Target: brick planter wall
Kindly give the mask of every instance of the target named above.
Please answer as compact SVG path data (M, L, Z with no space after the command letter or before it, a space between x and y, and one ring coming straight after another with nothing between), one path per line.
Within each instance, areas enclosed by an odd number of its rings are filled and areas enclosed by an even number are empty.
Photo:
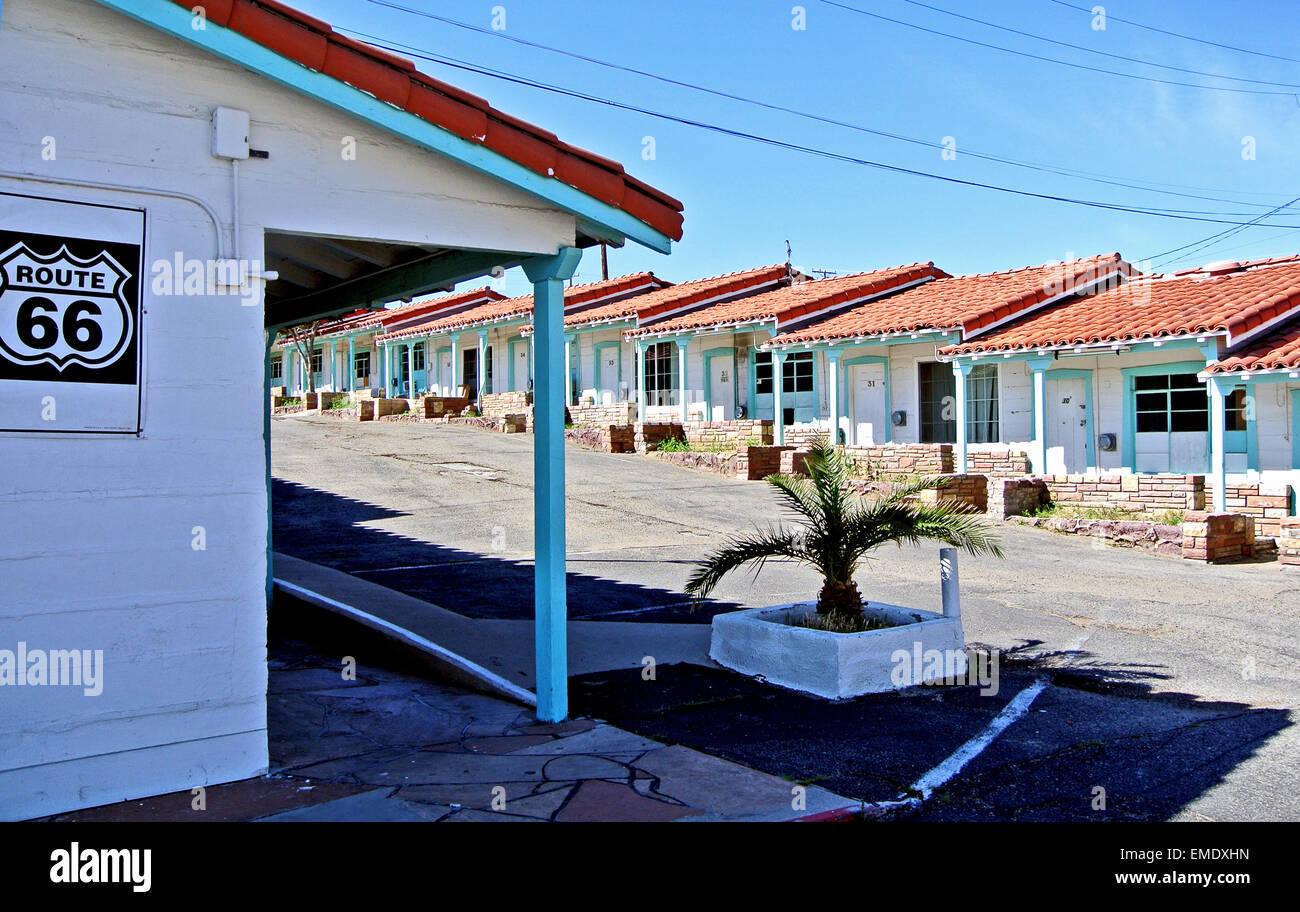
M581 428L604 428L614 425L631 425L636 423L636 403L618 403L609 405L570 406L566 411L566 422Z
M610 425L603 428L592 428L578 427L565 429L565 437L584 447L612 453L635 453L635 432L632 425L624 424L622 425Z
M1279 561L1283 566L1300 568L1300 520L1293 520L1281 522L1277 539L1278 557Z
M774 429L771 421L749 420L736 420L734 421L700 422L690 422L684 429L687 440L692 446L725 450L753 445L771 445L774 440Z
M1160 512L1168 510L1204 510L1206 502L1204 475L1153 474L1041 476L1041 480L1046 487L1050 502L1073 506L1127 509L1136 512Z
M373 399L374 418L379 419L396 415L403 415L410 412L410 403L405 399L383 399Z
M636 453L645 453L655 449L664 441L670 439L686 440L681 424L665 423L647 423L634 425L634 440Z
M1182 525L1183 537L1182 555L1184 559L1213 563L1235 561L1253 558L1255 554L1255 528L1252 518L1239 514L1194 511L1187 514Z
M988 511L988 499L989 481L985 476L969 474L965 475L951 474L939 477L941 483L936 489L922 493L917 499L924 503L932 504L941 501L954 502L964 506L971 512L984 513ZM902 482L887 480L859 480L850 481L849 487L856 492L869 496L888 494Z
M1030 460L1027 454L1021 451L1005 450L976 450L968 448L967 459L967 468L970 473L992 476L1021 476L1030 474Z
M1280 486L1261 489L1259 484L1227 484L1225 495L1227 512L1253 517L1257 539L1279 537L1282 523L1289 517L1289 495L1286 489ZM1213 503L1213 479L1206 478L1206 505Z
M303 401L304 410L313 410L319 408L319 393L304 392L299 396Z
M496 418L512 414L525 414L532 406L532 394L527 391L508 391L499 393L485 394L480 397L479 407L483 417Z
M770 475L782 473L782 457L784 453L795 450L794 446L785 446L765 445L763 446L749 446L745 451L747 462L746 477L751 480L760 480Z
M462 410L469 405L469 400L461 397L424 396L421 401L421 405L418 411L422 418L439 418L450 415L459 415Z
M1020 516L1011 516L1012 522L1046 529L1055 532L1089 537L1115 546L1139 549L1164 556L1182 557L1184 550L1184 534L1182 526L1161 524L1153 522L1126 520L1090 520L1055 518L1035 518Z
M1049 497L1048 488L1041 479L1029 478L1011 478L995 476L988 478L987 491L988 512L994 516L1003 519L1013 516L1022 516L1035 511L1046 503Z
M885 444L876 446L848 446L844 448L845 452L860 463L865 470L880 474L895 475L934 475L951 474L954 470L953 448L951 444Z

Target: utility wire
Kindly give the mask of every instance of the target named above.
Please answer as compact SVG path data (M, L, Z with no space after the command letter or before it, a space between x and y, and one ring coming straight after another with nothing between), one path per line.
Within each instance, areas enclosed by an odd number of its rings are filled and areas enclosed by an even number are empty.
M1264 85L1282 88L1300 89L1300 84L1285 83L1269 80L1260 80L1186 68L1109 52L1074 43L1059 40L970 16L915 0L902 0L910 5L929 10L955 18L1005 32L1058 46L1137 64L1211 78Z
M1113 15L1107 12L1106 19L1123 23L1134 27L1196 43L1266 58L1296 63L1300 63L1300 58L1289 57L1221 43L1150 25ZM1092 9L1061 0L1049 0L1049 2L1084 13L1090 16L1094 15Z
M1295 204L1300 201L1300 196L1289 202L1281 205L1251 221L1229 228L1206 237L1155 255L1148 258L1154 265L1158 261L1179 262L1212 247L1250 227L1257 224L1263 219L1275 214ZM1179 260L1169 261L1165 260L1169 255L1188 250L1195 247Z
M414 15L473 32L507 40L520 45L561 55L573 59L717 97L739 102L825 124L937 150L946 149L941 143L865 126L711 88L625 65L542 44L387 0L366 0L371 4ZM1226 197L1179 192L1154 186L1161 182L1136 182L1111 175L1034 162L963 148L960 154L976 158L1045 173L1146 192L1208 201L1227 202L1262 209L1267 209L1269 204L1244 201ZM1186 189L1205 190L1209 192L1235 192L1173 184L1162 184L1166 187L1182 186Z
M1244 223L1210 216L1223 214L1198 210L1169 210L1124 205L1042 193L953 177L819 149L654 110L546 83L450 57L429 52L353 29L341 29L366 39L382 49L436 63L456 69L660 119L770 146L852 164L942 181L947 183L996 191L1024 197L1144 215L1217 224L1252 226L1290 204L1285 204ZM1274 228L1300 228L1300 225L1268 224Z
M849 12L949 39L1026 58L1082 70L1152 83L1192 88L1210 91L1267 96L1297 96L1296 92L1217 86L1163 79L1067 61L961 36L872 12L832 0L821 0L822 3Z

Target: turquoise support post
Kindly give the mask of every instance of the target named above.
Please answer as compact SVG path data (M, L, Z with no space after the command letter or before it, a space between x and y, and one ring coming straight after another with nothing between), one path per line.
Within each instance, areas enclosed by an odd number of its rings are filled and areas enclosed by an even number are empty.
M355 340L353 336L349 335L348 340L347 373L347 390L350 394L355 391L355 380L356 372L355 367L356 363L355 358Z
M645 364L645 343L638 339L634 344L637 363L636 375L637 379L637 423L644 425L646 417L646 387Z
M689 423L689 388L687 380L687 356L690 337L682 337L675 340L677 347L679 366L679 383L680 415L683 428Z
M487 357L487 343L488 331L481 328L478 332L478 376L477 380L478 388L476 401L481 404L483 394L489 392L487 385L488 370Z
M1212 508L1215 513L1226 513L1226 456L1225 437L1226 415L1226 396L1230 390L1227 384L1223 383L1216 377L1211 377L1208 384L1210 433L1211 441L1211 475L1213 482Z
M783 375L786 353L779 348L772 351L773 391L774 444L784 446L785 436L784 430Z
M954 449L955 473L963 475L968 472L967 386L966 381L974 366L974 362L952 362L955 379L955 393L954 410L956 441Z
M454 397L459 395L460 381L460 370L461 360L459 347L458 343L459 335L454 333L449 336L451 347L451 390L448 395Z
M569 381L563 327L563 283L573 275L582 254L579 248L563 248L555 255L532 259L523 264L525 273L534 286L534 344L536 357L534 398L535 639L537 716L541 722L560 722L567 717L567 613L565 577L565 509L564 410Z

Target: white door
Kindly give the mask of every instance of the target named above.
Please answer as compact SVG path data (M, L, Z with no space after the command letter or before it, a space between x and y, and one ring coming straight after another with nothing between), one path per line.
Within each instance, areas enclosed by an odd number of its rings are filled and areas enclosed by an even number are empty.
M711 377L710 382L711 401L709 405L709 420L716 421L732 420L735 400L734 365L731 359L724 357L715 357L710 360Z
M1044 387L1046 446L1046 473L1055 475L1085 472L1087 468L1087 401L1086 379L1046 379Z
M521 344L513 346L512 372L511 379L511 389L517 391L524 391L528 389L529 371L528 359L529 355L529 344Z
M868 364L852 366L852 409L854 432L853 442L857 445L872 445L883 444L886 440L887 420L885 394L885 364Z
M451 353L449 351L439 354L438 358L439 362L438 370L438 374L440 386L440 394L443 396L449 396L453 394L452 387L452 372Z

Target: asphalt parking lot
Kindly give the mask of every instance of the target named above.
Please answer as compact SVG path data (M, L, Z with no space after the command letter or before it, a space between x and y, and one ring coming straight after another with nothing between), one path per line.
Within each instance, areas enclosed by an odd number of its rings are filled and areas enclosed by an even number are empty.
M1299 819L1300 740L1292 723L1300 698L1300 649L1295 632L1300 610L1300 576L1267 563L1210 567L1118 549L1025 527L1005 526L1006 560L963 558L961 573L966 639L1003 651L1008 689L1048 674L1054 685L925 812L937 818L1030 819L1091 814L1087 797L1098 784L1119 795L1125 819ZM363 425L326 418L289 417L273 420L274 540L275 550L341 570L477 618L531 617L531 438L444 425L384 423ZM774 500L762 484L726 480L641 457L598 453L568 447L569 614L576 619L705 623L714 611L808 599L818 585L810 571L772 564L756 577L736 575L722 587L713 606L694 611L680 590L693 561L732 531L782 519ZM671 739L785 776L793 756L788 699L770 700L722 677L700 680L703 669L674 677L658 696L610 700L605 694L634 692L617 679L575 682L575 704L631 730ZM936 736L931 750L876 747L882 787L870 789L868 764L845 761L864 752L828 735L821 760L801 772L845 794L866 797L904 784L918 759L941 755L961 741ZM903 605L936 606L939 598L937 545L882 550L858 578L867 598ZM809 720L825 715L825 727L881 726L888 741L890 709L874 702L866 716L826 705L801 710ZM699 691L735 686L743 690L701 701ZM806 743L816 732L795 728Z

